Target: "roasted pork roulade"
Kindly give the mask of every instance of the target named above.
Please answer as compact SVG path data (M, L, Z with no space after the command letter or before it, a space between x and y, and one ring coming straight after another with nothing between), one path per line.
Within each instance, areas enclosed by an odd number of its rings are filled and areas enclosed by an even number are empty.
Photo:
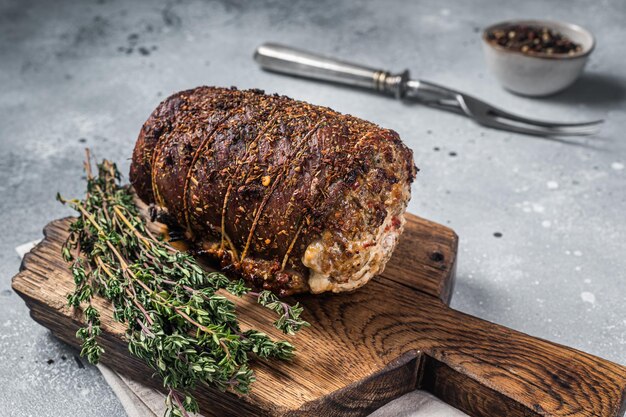
M266 95L261 91L201 87L172 95L160 104L143 126L135 147L129 178L139 197L167 212L199 250L218 262L220 267L244 278L252 287L272 290L281 296L308 291L313 293L350 291L363 285L372 277L382 272L405 225L403 216L410 196L410 186L416 173L411 150L402 143L397 133L352 116L278 95Z

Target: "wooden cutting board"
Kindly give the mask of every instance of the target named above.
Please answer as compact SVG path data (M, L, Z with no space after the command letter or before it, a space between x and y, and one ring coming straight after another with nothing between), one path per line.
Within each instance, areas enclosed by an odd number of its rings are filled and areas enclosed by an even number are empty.
M623 414L626 389L626 368L589 354L526 335L456 311L447 306L452 293L458 238L450 228L407 214L407 227L383 275L351 294L297 297L305 309L304 317L312 325L289 340L299 349L296 358L291 363L256 360L253 365L257 378L250 395L243 396L202 387L195 393L206 416L363 416L398 396L418 388L426 390L472 416L619 416ZM13 288L26 302L34 319L51 330L54 335L73 346L80 345L74 335L82 320L82 313L67 308L65 296L73 287L72 278L60 256L60 246L65 239L70 218L52 222L44 229L45 239L24 258L20 272L13 280ZM122 374L156 388L161 385L146 366L128 353L123 327L112 320L110 307L101 299L94 302L102 311L102 344L106 351L101 361ZM237 302L243 326L256 326L277 337L284 337L271 327L272 314L254 303Z

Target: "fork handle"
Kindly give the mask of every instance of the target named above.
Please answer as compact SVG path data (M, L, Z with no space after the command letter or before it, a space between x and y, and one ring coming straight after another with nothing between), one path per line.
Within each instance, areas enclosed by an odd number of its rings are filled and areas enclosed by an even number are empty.
M400 99L404 95L409 75L408 71L396 74L381 70L328 57L286 46L272 43L265 43L257 48L254 58L263 69L301 77L326 81L357 87L365 88L386 94L394 95Z

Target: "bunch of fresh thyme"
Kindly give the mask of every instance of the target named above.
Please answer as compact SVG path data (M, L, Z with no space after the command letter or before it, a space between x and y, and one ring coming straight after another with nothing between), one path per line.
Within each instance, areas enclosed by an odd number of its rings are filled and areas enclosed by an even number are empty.
M274 325L285 333L292 334L308 323L300 319L302 309L298 304L291 306L281 301L271 292L254 293L240 281L231 281L222 273L204 271L191 255L177 250L148 230L134 203L130 189L120 186L120 175L115 165L106 160L99 164L97 176L93 176L88 152L85 167L87 178L87 194L84 200L66 200L59 196L58 200L69 205L80 213L70 226L70 234L62 250L63 258L69 262L76 289L68 295L69 306L77 308L84 304L85 326L76 333L82 341L82 354L92 363L97 363L104 350L97 342L101 333L99 312L90 301L98 295L112 302L115 320L126 324L128 345L131 354L144 360L160 377L169 393L167 397L168 416L187 417L189 412L198 412L198 404L189 393L201 382L223 390L229 389L246 394L255 378L248 364L250 353L266 358L289 359L294 353L294 347L286 341L276 341L258 330L241 331L233 302L217 291L222 289L240 297L246 294L256 298L256 302L280 314Z

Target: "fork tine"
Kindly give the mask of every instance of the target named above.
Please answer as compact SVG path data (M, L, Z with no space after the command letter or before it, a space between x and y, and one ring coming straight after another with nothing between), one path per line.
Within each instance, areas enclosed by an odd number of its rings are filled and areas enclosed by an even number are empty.
M510 131L539 136L588 136L597 133L597 125L574 127L560 127L552 128L543 126L525 125L515 125L503 122L493 118L476 118L475 120L479 123L486 126Z
M494 118L494 120L507 126L516 126L524 128L537 129L546 132L552 132L556 134L561 133L588 133L590 134L599 131L599 124L577 126L575 125L537 125L504 118Z
M549 127L574 127L593 126L598 125L604 123L603 119L591 121L583 122L569 123L551 122L528 118L507 112L499 108L488 106L492 108L488 112L492 113L500 117L520 122L538 126Z
M598 131L601 121L578 123L555 123L544 121L530 119L515 115L502 110L473 97L464 94L458 93L456 98L460 106L467 115L473 118L479 123L491 127L522 133L541 136L579 136L592 135Z

